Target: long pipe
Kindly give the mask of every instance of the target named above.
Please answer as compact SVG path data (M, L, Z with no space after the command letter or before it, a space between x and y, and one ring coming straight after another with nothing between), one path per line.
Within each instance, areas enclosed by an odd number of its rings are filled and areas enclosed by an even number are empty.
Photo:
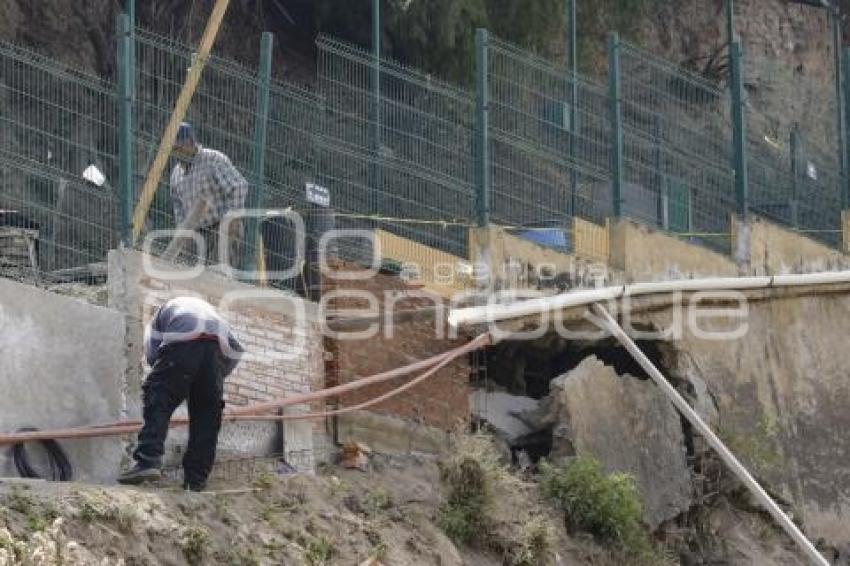
M768 276L736 277L722 277L640 283L577 291L525 300L508 304L492 304L451 310L448 316L448 323L453 326L470 325L535 315L571 307L587 306L594 303L626 297L676 292L694 292L708 290L748 290L784 287L825 285L843 283L850 283L850 270L818 273Z
M374 405L403 392L431 377L438 371L459 357L490 343L490 335L482 334L466 344L425 360L386 372L357 380L353 382L321 390L239 408L222 415L225 422L240 421L290 420L314 419L359 410ZM429 367L426 372L407 383L380 396L360 404L331 411L294 415L269 415L264 413L287 406L302 404L319 400L338 395L388 380ZM129 420L90 426L16 433L0 434L0 446L40 440L80 439L122 435L137 432L141 427L143 421ZM184 417L172 419L170 426L182 426L188 424L188 419Z
M813 564L820 566L829 566L829 564L793 522L780 508L718 437L714 433L627 334L604 307L595 303L591 309L602 318L600 325L607 330L623 345L663 392L673 403L680 412L717 453L726 465L766 509L774 519L796 543Z

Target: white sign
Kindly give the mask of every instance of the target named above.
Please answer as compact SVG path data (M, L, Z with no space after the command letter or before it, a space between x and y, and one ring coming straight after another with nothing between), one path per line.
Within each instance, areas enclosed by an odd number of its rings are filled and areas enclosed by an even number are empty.
M102 172L94 165L90 165L82 172L82 177L86 180L92 183L97 186L101 187L105 183L106 179Z
M330 194L328 189L324 187L311 183L306 183L306 195L308 202L324 207L329 207L330 203Z
M815 164L811 162L807 162L807 176L813 180L817 180L817 170Z

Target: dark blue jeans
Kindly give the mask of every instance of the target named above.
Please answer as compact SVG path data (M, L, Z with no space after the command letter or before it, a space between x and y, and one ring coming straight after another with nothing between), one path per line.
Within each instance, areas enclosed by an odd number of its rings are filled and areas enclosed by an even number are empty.
M189 484L204 486L214 464L218 437L221 425L223 406L224 359L217 341L199 340L167 345L160 349L159 356L143 386L143 412L144 422L133 457L140 465L160 467L169 423L174 412L183 401L187 400L190 421L188 446L183 459L184 481Z

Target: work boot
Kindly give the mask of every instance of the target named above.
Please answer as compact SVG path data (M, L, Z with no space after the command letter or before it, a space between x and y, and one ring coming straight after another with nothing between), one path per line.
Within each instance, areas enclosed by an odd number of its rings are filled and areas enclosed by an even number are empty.
M157 467L137 463L133 468L122 473L118 478L118 483L126 485L136 485L148 482L157 481L161 479L161 470Z

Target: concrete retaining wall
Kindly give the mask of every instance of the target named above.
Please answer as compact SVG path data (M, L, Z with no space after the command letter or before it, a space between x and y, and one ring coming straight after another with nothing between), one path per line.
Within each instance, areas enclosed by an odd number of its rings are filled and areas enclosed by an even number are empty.
M122 381L126 367L124 316L120 313L0 278L0 421L0 431L11 431L27 426L42 428L66 427L113 421L122 416ZM79 479L89 481L112 481L120 468L123 444L120 439L110 439L61 442ZM0 451L0 476L18 476L7 448ZM33 456L38 459L36 446Z

